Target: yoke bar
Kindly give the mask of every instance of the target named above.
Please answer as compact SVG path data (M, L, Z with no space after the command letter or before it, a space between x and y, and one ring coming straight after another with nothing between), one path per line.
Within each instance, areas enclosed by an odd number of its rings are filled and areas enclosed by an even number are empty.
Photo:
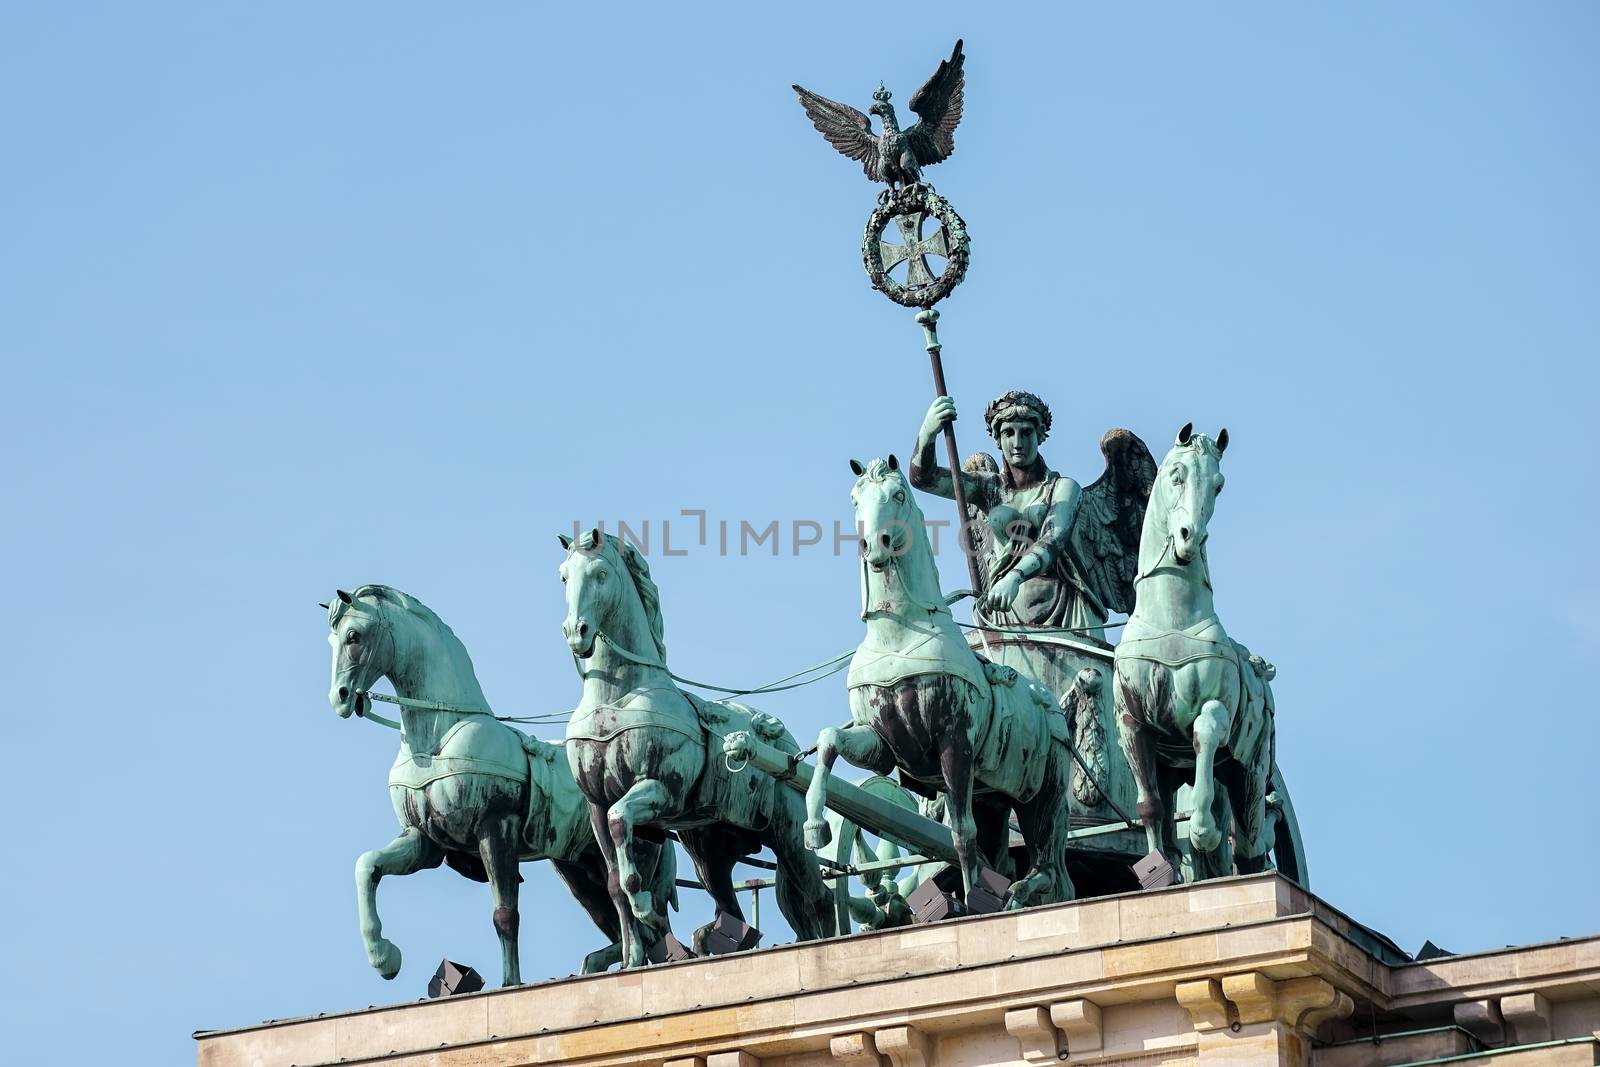
M865 829L931 859L959 865L952 835L947 826L887 801L873 796L839 777L833 775L828 784L828 807ZM814 775L813 766L770 745L753 733L746 734L750 766L771 775L782 784L804 795Z

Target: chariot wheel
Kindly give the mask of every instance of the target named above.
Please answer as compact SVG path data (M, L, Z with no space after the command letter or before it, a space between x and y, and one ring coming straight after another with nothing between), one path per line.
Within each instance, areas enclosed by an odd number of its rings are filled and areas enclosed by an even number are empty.
M1270 794L1277 814L1273 834L1272 854L1275 869L1305 890L1310 890L1307 859L1292 801L1280 768L1274 763L1269 784Z

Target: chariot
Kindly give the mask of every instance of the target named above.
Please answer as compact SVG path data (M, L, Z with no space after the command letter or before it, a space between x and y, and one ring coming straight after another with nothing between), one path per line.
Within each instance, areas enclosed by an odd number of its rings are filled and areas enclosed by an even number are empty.
M1073 794L1068 834L1068 865L1079 896L1095 896L1156 887L1136 869L1147 853L1144 825L1134 816L1137 789L1127 763L1116 746L1109 686L1087 681L1113 677L1114 646L1085 636L1049 633L990 632L975 626L969 633L970 648L990 660L1030 672L1060 693L1074 752ZM913 917L884 913L887 880L899 878L899 895L908 896L919 883L932 879L953 891L960 885L954 869L957 857L949 829L935 817L934 797L919 793L916 784L875 775L856 783L832 782L827 799L834 839L820 856L830 870L841 933L849 931L851 921L871 929ZM1289 789L1280 768L1273 764L1269 799L1272 867L1299 885L1310 888L1307 859ZM803 794L812 781L814 768L795 753L783 751L752 738L732 750L756 769ZM1182 833L1168 847L1181 858L1173 880L1196 881L1207 873ZM1175 783L1175 823L1182 825L1191 817L1193 789L1188 783ZM1026 846L1015 826L1010 826L1008 849L1014 869L1027 869ZM1232 867L1232 836L1225 833L1220 855L1209 866ZM742 881L741 888L758 895L772 885L770 878ZM759 903L752 919L759 925Z

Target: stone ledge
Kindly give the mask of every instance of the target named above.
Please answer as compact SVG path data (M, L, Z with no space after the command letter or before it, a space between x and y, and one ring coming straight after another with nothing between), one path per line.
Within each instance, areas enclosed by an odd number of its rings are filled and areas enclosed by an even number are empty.
M1134 1018L1162 1018L1158 1047L1179 1058L1205 1054L1204 1031L1217 1032L1217 1047L1243 1047L1244 1038L1225 1039L1231 1024L1263 1027L1262 1046L1300 1041L1327 1012L1347 1011L1352 1001L1412 1007L1481 987L1561 999L1563 987L1586 988L1600 938L1393 968L1369 955L1327 919L1338 914L1275 874L1267 874L775 948L744 954L241 1029L197 1034L200 1067L279 1067L366 1063L447 1067L563 1062L595 1067L710 1062L734 1053L806 1067L837 1063L938 1062L929 1052L942 1035L983 1031L1012 1037L1010 1060L1051 1061L1050 1042L1079 1042L1071 1062L1159 1054L1147 1045L1129 1045ZM1211 1027L1189 1022L1181 989L1215 982L1218 998Z

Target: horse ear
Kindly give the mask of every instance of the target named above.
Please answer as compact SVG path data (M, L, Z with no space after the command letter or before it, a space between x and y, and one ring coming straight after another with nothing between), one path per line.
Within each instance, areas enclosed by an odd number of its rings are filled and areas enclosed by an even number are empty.
M566 535L558 533L558 540L561 546L565 550L570 550L573 543L573 539Z
M1184 425L1177 434L1176 440L1176 444L1180 446L1187 446L1190 442L1193 431L1193 424L1190 422Z
M350 594L343 590L336 590L337 597L346 606L353 604L353 600Z
M329 610L329 602L319 602L318 607L324 610Z
M896 456L892 452L887 459L887 466L892 471L899 471L899 464Z
M592 528L584 534L580 542L580 546L587 549L593 549L599 547L602 542L602 534L597 526Z
M864 474L865 469L860 462L852 458L849 462L852 471L858 478Z
M1219 433L1216 439L1216 445L1219 454L1225 451L1228 444L1229 437L1227 428L1223 428Z

